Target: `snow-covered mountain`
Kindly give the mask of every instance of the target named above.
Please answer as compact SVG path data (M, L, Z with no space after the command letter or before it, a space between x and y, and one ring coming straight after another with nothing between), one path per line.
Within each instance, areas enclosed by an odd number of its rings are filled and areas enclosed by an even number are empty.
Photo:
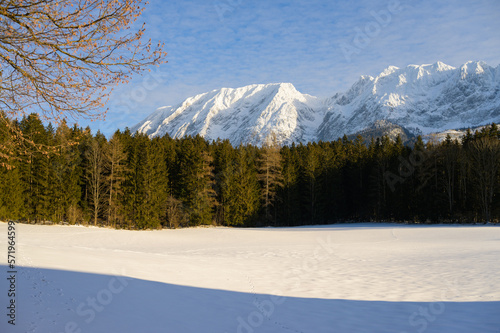
M468 62L457 68L438 62L431 65L411 65L401 69L393 66L389 67L376 77L363 76L345 93L339 93L324 100L298 92L291 83L253 85L235 89L224 88L192 97L174 107L162 107L131 129L153 136L168 134L174 138L199 134L209 140L228 139L235 145L242 143L260 143L273 132L282 143L334 140L346 134L380 132L384 127L389 132L400 131L409 135L426 134L467 127L475 127L493 122L500 122L500 65L494 68L483 62Z
M493 68L482 62L469 62L457 68L438 62L432 65L411 65L403 69L389 67L376 77L363 76L344 94L338 94L329 100L329 111L319 129L318 138L325 141L345 134L355 133L366 129L381 119L403 127L415 134L420 133L426 134L464 127L473 127L500 120L500 66Z
M217 138L228 139L234 144L247 143L259 143L274 132L280 142L304 142L316 140L315 132L323 120L323 114L319 112L321 104L316 97L300 94L290 82L280 84L252 85L235 89L225 88L202 94L186 99L183 103L174 107L169 106L161 108L131 129L153 136L163 135L167 133L174 138L199 134L209 140L216 140Z

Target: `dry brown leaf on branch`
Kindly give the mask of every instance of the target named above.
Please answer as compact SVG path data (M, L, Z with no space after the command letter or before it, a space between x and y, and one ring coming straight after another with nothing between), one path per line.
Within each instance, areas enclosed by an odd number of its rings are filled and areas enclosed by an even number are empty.
M151 39L144 44L140 43L145 31L143 26L137 31L130 33L133 24L143 12L145 4L143 0L70 0L56 1L46 0L4 1L0 0L0 111L3 115L0 119L6 125L11 120L25 116L32 112L38 113L42 119L57 123L67 118L76 119L80 118L95 119L100 117L113 86L127 82L131 75L144 71L148 66L163 63L166 55L161 43L153 47ZM2 144L0 148L2 160L6 160L8 145ZM26 144L30 143L21 133L17 133L15 142L22 141Z

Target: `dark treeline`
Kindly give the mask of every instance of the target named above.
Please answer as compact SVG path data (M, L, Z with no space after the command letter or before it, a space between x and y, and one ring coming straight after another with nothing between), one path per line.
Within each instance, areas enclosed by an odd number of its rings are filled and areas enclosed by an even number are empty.
M379 221L454 222L498 221L500 216L500 132L495 124L475 133L468 132L461 141L447 139L440 143L424 143L419 137L413 146L405 146L399 138L393 141L386 137L364 144L362 136L350 141L347 137L331 142L321 142L280 147L271 143L259 148L249 145L234 147L226 139L210 143L198 136L174 140L168 136L151 139L144 135L117 131L109 140L101 134L92 135L88 128L69 127L63 123L57 128L46 126L34 114L10 125L17 126L34 145L17 146L7 162L5 155L0 172L0 219L12 219L38 223L47 221L92 224L135 229L205 225L250 226L287 226L331 223L339 221ZM0 127L0 143L8 144L9 129Z

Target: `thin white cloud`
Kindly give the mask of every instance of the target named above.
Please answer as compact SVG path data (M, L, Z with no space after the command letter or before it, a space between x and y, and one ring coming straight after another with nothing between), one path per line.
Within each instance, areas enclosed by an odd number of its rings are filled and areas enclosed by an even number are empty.
M377 21L372 14L388 11L389 4L395 0L380 1L282 0L269 1L265 0L196 0L172 1L151 0L150 5L139 22L146 21L148 37L165 41L169 62L160 68L166 75L161 84L147 91L148 96L128 114L123 110L123 95L131 94L141 83L142 78L137 78L113 95L110 105L111 111L105 126L111 134L115 129L133 125L160 106L175 104L192 95L223 87L236 87L254 83L291 82L304 93L321 96L327 96L347 89L363 74L376 75L389 65L403 67L412 64L432 63L439 60L457 67L469 60L483 60L495 67L499 62L500 0L419 1L399 0L403 10L391 14L390 23L381 27L357 53L347 60L340 45L353 45L357 32L376 25Z

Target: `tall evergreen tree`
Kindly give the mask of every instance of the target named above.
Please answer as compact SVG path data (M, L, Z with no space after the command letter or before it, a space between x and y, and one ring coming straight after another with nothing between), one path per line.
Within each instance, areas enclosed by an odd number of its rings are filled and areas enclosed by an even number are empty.
M0 219L18 219L23 217L24 211L23 185L19 168L19 162L16 150L12 149L10 148L4 150L0 149ZM9 122L8 126L5 122L0 122L0 147L11 146L12 134L10 127L16 126L16 124ZM4 156L4 154L8 154L10 156ZM2 117L1 112L0 117Z
M319 176L321 172L319 150L315 142L304 147L304 153L302 156L302 173L304 188L304 195L303 200L306 213L304 217L309 224L316 224L318 217L318 208L320 192L320 185Z
M277 199L277 194L279 189L282 185L282 172L280 148L277 142L277 139L275 135L270 135L266 140L260 151L260 155L258 159L258 165L259 179L261 183L261 194L265 216L265 221L268 223L276 223L276 216L273 216L271 209L274 207Z
M291 147L284 146L281 151L282 159L282 171L283 185L279 192L280 199L280 220L282 224L289 225L297 225L301 223L301 213L299 204L301 201L300 182L300 158L297 149L293 143Z
M143 194L144 196L140 204L140 219L138 223L139 228L157 228L166 223L166 213L168 193L168 172L165 160L163 147L158 137L149 141L147 145L147 161L144 170L143 184L142 185L144 189Z
M128 130L124 133L125 151L127 152L126 171L123 184L123 196L121 200L121 205L123 209L123 219L126 226L135 228L141 217L141 206L144 195L144 173L147 161L147 147L149 139L145 134L136 133L133 137Z
M54 145L56 149L50 157L51 180L49 185L51 194L51 204L53 219L57 221L67 220L71 210L75 210L80 200L81 194L80 178L82 174L80 154L76 142L78 138L76 133L65 124L64 120L55 132Z
M49 134L36 114L31 114L27 117L24 117L20 123L20 129L24 134L24 139L30 141L30 144L25 145L20 148L20 161L19 165L22 180L25 184L24 191L26 214L28 221L40 222L49 218L50 200L48 188L49 188L49 153L45 148L49 143Z
M260 207L260 201L259 184L257 178L257 172L252 166L255 162L252 151L244 147L240 146L237 153L229 184L228 185L227 211L225 217L226 225L251 225L256 218Z
M213 159L209 151L206 141L199 137L191 138L189 137L181 140L178 153L179 159L178 161L179 165L178 185L179 197L183 202L188 212L190 223L191 225L210 224L213 222L213 210L216 205L216 193L214 189L215 184L214 180Z
M228 213L231 200L232 187L234 183L235 169L236 168L235 163L237 153L228 140L218 140L214 145L213 149L214 153L214 169L216 182L215 187L217 195L217 200L219 204L216 211L215 217L218 224L232 225L232 223L227 214Z

